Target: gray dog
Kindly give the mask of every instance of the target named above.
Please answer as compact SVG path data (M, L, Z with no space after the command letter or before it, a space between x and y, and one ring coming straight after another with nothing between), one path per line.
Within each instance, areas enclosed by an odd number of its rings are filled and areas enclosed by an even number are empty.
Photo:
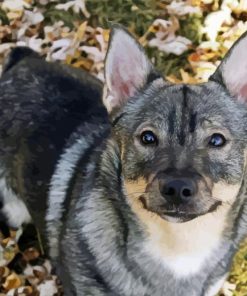
M2 214L11 226L17 226L30 219L29 212L48 244L50 256L63 283L65 295L178 296L212 296L217 293L225 280L238 245L247 234L246 175L247 120L247 35L243 36L231 49L215 73L207 83L198 85L173 85L164 80L154 69L141 47L129 33L119 26L113 26L105 67L105 85L103 99L106 110L101 103L101 84L86 73L44 61L28 49L18 48L13 51L6 63L0 86L0 141L2 169L0 184L2 203Z

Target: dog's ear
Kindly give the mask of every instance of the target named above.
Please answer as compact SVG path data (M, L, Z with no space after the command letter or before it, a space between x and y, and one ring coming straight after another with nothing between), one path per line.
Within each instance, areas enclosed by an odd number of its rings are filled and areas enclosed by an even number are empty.
M237 98L238 100L247 102L247 32L238 39L226 55L216 71L210 78L210 80L213 80L225 85L231 95Z
M153 66L146 56L144 50L138 42L120 25L114 25L112 29L105 64L105 77L106 83L104 91L104 103L109 113L115 108L119 108L131 97L139 90L144 87L147 82L155 78L155 74L160 77L153 69Z

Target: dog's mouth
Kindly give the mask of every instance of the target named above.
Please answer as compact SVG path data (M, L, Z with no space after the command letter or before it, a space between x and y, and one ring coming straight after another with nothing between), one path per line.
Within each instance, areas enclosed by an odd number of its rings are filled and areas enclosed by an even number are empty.
M160 215L161 218L170 222L181 223L187 222L192 220L202 215L193 213L188 213L178 212L180 211L174 212L176 211L171 212L167 211L169 212L163 212L165 213L161 214Z
M149 211L159 215L161 218L170 222L177 223L182 223L190 221L206 214L215 212L222 203L221 201L217 201L208 208L201 211L195 211L191 212L190 210L184 210L179 208L174 208L171 210L167 209L164 207L158 207L154 209L150 208L147 204L147 202L144 196L140 196L140 198L139 199L143 206L143 208Z

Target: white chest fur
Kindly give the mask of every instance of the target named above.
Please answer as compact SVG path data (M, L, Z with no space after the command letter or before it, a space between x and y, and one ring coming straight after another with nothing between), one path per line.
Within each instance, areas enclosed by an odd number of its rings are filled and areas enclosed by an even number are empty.
M144 244L144 248L147 254L155 259L158 263L171 270L177 278L181 278L193 275L200 271L204 264L207 264L207 260L214 251L219 245L221 241L222 235L225 225L225 220L229 209L227 206L223 206L214 213L210 213L185 223L173 223L165 221L158 216L145 210L137 203L132 203L131 206L141 221L147 234L147 239Z
M148 253L158 262L165 268L170 269L173 274L178 278L188 277L199 272L201 268L206 261L209 256L210 256L212 249L193 254L185 254L187 253L182 254L174 255L169 252L165 253L165 249L161 250L157 245L150 241L145 246Z

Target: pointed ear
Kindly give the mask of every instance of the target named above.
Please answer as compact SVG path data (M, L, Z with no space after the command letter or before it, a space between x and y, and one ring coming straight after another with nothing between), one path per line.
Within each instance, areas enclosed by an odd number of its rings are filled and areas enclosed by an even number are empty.
M224 84L232 96L236 97L236 99L247 102L247 33L245 33L237 40L227 54L214 74L210 78L210 79Z
M151 80L156 78L153 76L161 77L153 69L153 67L146 56L144 50L138 42L120 25L114 25L112 28L105 64L105 77L106 83L104 91L104 97L103 101L109 113L112 109L120 107L131 97L136 94L136 92L145 86L151 76Z

